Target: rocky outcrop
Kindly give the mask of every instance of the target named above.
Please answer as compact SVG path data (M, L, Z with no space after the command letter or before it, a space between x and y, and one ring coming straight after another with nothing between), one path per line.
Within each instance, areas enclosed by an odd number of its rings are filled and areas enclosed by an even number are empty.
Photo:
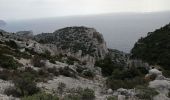
M107 55L110 56L111 60L112 60L112 64L113 63L120 66L127 67L128 65L129 58L129 54L123 52L115 49L110 49L107 51L109 51Z
M169 68L170 64L169 59L170 61L170 54L169 56L170 52L170 24L168 24L152 32L149 32L147 36L145 37L140 38L136 43L131 51L132 55L132 58L139 59L140 59L153 65L159 65L166 70L170 70Z
M30 39L34 37L32 36L34 36L32 31L19 31L15 34L18 35L20 37Z
M138 67L143 68L144 68L148 70L150 69L150 65L147 63L141 60L135 59L129 59L127 62L127 63L129 67L133 67L140 68Z
M170 82L169 78L165 78L162 74L162 72L155 68L148 71L150 72L146 75L147 77L150 76L154 75L156 77L155 80L149 82L149 86L150 88L154 88L155 90L159 92L159 94L154 97L153 100L169 100L168 96L167 98L170 88Z
M93 61L94 59L93 58L97 59L104 58L107 53L108 52L107 47L102 35L94 29L93 28L81 27L68 27L56 31L52 33L46 33L40 34L36 36L35 35L35 40L39 42L39 43L48 44L54 44L61 53L65 53L65 54L73 56L78 58L81 60L88 60L89 62L90 58L93 63L95 61Z

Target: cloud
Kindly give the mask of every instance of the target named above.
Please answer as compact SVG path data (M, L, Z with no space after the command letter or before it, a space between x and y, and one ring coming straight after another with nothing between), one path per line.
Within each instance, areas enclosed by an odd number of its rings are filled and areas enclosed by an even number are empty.
M18 19L37 18L46 17L63 16L78 15L82 15L87 14L85 15L92 14L108 13L113 12L146 12L161 11L170 10L170 1L168 0L0 0L0 12L1 18L8 19Z

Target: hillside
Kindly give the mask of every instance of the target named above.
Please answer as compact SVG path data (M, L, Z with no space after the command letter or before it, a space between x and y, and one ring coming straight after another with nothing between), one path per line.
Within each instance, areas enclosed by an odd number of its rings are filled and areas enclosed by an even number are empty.
M147 63L137 59L129 59L130 55L121 51L107 48L105 41L102 35L93 28L83 27L65 27L67 28L60 29L52 33L45 33L37 35L33 35L32 31L20 31L15 33L11 33L1 30L0 31L0 99L5 100L153 100L168 100L170 87L170 79L163 76L162 72L155 68L152 69Z
M170 70L170 24L168 24L161 28L156 30L153 32L149 32L147 36L146 37L142 37L142 38L138 40L134 46L131 52L132 53L132 57L134 58L141 59L144 61L148 62L153 65L158 65L162 66L165 70Z
M48 44L54 44L57 48L59 50L66 53L66 54L70 53L71 54L79 53L80 56L84 56L88 55L97 58L104 58L104 57L108 51L107 48L107 47L102 35L94 29L93 28L81 27L68 27L66 28L60 29L52 33L46 33L40 34L35 36L35 40L39 42L39 43Z

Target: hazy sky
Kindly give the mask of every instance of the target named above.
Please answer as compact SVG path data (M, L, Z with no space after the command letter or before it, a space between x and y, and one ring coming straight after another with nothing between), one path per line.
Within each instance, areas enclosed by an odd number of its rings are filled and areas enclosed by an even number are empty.
M170 10L170 0L0 0L0 19L9 19L7 20L15 19L26 19L37 18L50 17L63 16L82 15L99 14L103 13L122 12L148 12L165 11Z

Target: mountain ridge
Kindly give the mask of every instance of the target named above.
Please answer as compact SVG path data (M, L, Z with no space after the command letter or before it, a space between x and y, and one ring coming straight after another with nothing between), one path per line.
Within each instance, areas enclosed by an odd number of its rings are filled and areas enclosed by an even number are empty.
M105 100L116 99L125 98L137 100L141 99L148 100L152 99L156 100L163 99L169 99L168 96L170 84L169 78L164 77L162 73L157 66L152 66L148 64L148 63L138 59L130 59L130 54L122 52L121 51L107 48L105 41L101 33L97 32L95 29L86 27L78 26L80 27L67 27L56 31L52 33L45 33L34 36L31 31L20 31L15 33L11 33L0 30L0 96L6 100L29 100L35 98L49 98L53 100L68 100L68 98L72 100L76 99L79 100Z

